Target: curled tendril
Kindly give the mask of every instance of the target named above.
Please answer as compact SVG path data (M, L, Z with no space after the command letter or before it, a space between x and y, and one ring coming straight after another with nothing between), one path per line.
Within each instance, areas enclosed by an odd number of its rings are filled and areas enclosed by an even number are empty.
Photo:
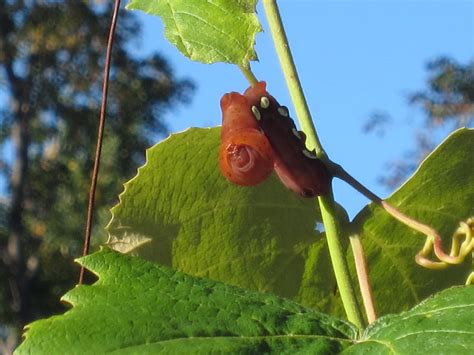
M410 228L423 234L426 236L426 241L421 251L416 255L415 260L418 264L426 268L437 270L445 269L451 265L458 265L462 263L469 254L473 253L474 249L474 216L469 218L465 221L461 221L460 225L453 235L450 253L448 254L442 249L442 240L439 234L435 229L408 216L403 213L387 201L383 200L364 186L343 169L343 167L328 160L327 164L329 169L333 176L337 177L349 184L382 208L393 217ZM474 284L474 270L467 278L466 285ZM433 254L439 260L431 260L430 258Z
M466 282L466 286L470 285L474 285L474 271L470 273L467 278Z
M465 221L461 221L459 226L452 236L451 249L449 254L443 251L441 237L436 232L426 233L427 238L421 251L416 255L415 259L418 264L426 268L438 270L445 269L451 265L457 265L462 263L468 255L472 253L474 249L474 217L471 217ZM466 284L470 284L474 283L474 272L468 276ZM433 254L438 260L436 261L429 259Z

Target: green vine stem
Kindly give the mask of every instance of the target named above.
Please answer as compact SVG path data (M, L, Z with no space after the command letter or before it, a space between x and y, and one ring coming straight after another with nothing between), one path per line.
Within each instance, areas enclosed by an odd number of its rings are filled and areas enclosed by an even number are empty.
M328 195L318 197L318 200L320 208L332 264L341 298L348 320L354 324L361 330L364 325L362 314L357 301L355 292L350 275L345 253L341 243L342 238L347 238L347 231L344 224L338 219L335 201L331 190Z
M275 0L262 0L275 46L297 116L302 129L307 136L307 142L310 149L314 147L318 156L324 160L327 160L327 156L321 145L312 121L290 50L277 5ZM325 230L332 263L341 297L348 320L353 323L361 329L363 326L363 320L362 316L351 280L344 250L341 244L341 239L347 237L344 226L337 217L336 207L333 196L332 191L326 196L322 196L318 198Z
M266 14L276 50L285 78L288 89L295 109L296 115L301 126L307 137L306 144L310 151L314 148L318 157L325 159L327 156L321 144L312 120L311 116L301 85L289 46L285 31L280 16L276 0L263 0L263 4Z

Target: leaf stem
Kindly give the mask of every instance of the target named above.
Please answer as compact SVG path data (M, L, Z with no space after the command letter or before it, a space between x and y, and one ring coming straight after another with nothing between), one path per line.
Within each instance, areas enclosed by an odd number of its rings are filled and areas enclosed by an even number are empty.
M364 306L366 312L368 323L370 324L376 320L376 313L373 298L371 287L368 275L368 270L366 261L360 237L358 234L352 234L350 238L351 247L353 252L354 258L359 284Z
M301 126L307 137L308 148L315 148L317 156L326 161L327 156L318 138L299 79L283 26L277 5L275 0L263 0L263 4L266 14L276 50L279 59L296 113ZM323 221L325 228L330 255L342 301L349 321L355 324L358 328L363 328L363 320L355 295L354 287L351 282L348 266L346 259L344 250L341 244L341 239L346 237L346 232L344 227L340 220L338 220L332 191L326 196L321 196L318 198Z
M248 62L244 67L244 65L240 65L239 67L243 74L246 78L251 86L254 86L258 81L258 80L252 71Z

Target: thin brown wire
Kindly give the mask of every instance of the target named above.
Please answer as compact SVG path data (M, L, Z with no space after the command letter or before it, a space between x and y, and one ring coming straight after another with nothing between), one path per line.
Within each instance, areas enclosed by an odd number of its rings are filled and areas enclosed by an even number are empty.
M83 249L83 256L87 256L89 252L94 212L95 195L97 184L103 140L103 136L105 124L108 92L110 71L111 57L118 14L120 6L120 0L115 0L114 7L108 38L104 71L104 76L102 92L102 100L99 120L97 141L94 164L88 202L87 218ZM80 272L79 279L79 284L83 283L85 269L82 265Z

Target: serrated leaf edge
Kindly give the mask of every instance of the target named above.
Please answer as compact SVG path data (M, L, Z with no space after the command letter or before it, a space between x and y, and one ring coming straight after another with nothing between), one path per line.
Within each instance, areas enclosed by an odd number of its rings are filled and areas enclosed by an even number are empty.
M123 197L128 191L129 185L135 182L135 180L139 178L142 171L148 166L150 157L149 158L150 151L161 144L173 139L177 136L181 134L186 133L192 130L207 130L209 131L217 127L203 127L205 128L197 127L190 127L185 130L171 133L169 136L146 149L145 154L145 163L141 166L137 168L137 172L134 177L130 179L123 184L123 191L119 194L118 199L118 203L113 206L110 210L111 216L112 216L109 222L105 228L108 234L108 239L106 245L112 241L112 236L109 230L115 221L116 217L114 211L121 205L123 201ZM118 229L127 227L114 227Z

